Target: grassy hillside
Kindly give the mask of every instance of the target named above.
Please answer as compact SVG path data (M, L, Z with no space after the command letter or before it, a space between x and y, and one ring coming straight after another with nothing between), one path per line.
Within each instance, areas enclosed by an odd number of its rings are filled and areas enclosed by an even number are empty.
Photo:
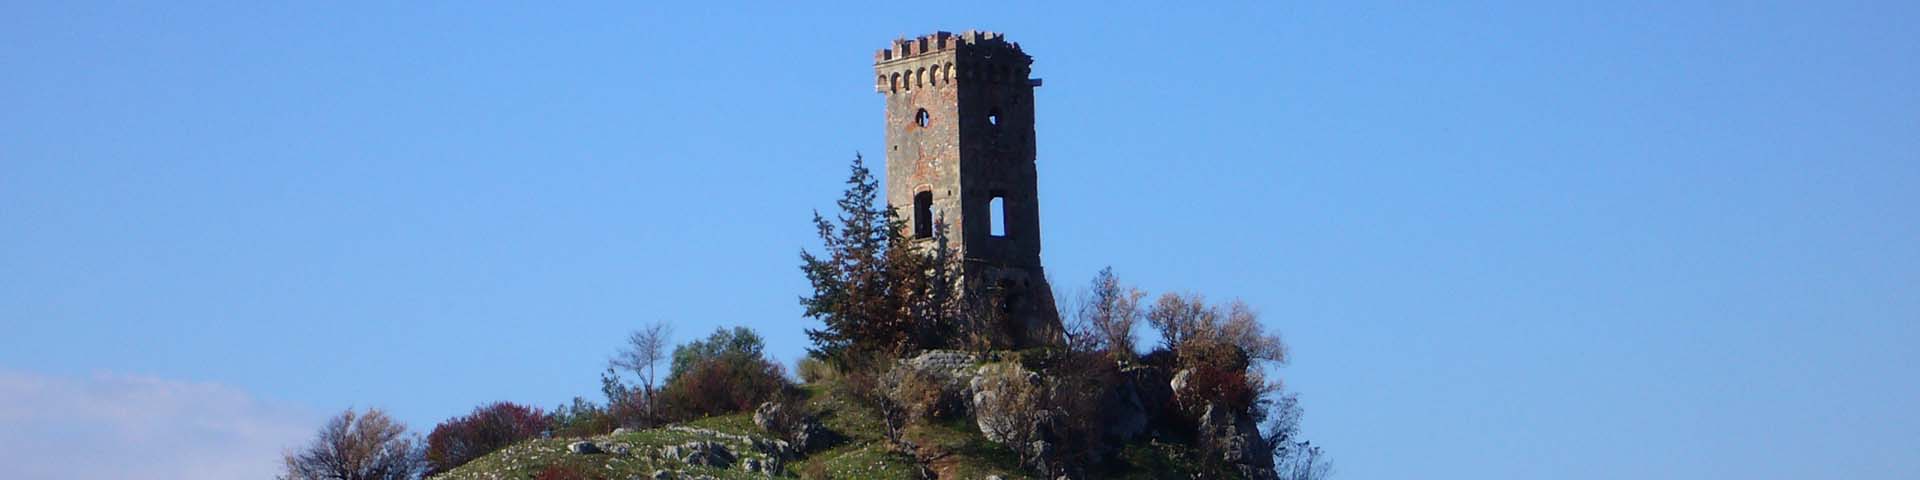
M672 472L672 478L697 478L704 476L720 479L769 478L921 478L921 465L913 456L888 450L878 412L833 393L827 385L808 385L807 409L817 414L824 425L842 439L830 448L786 460L779 474L744 471L742 466L749 457L764 465L777 460L752 444L774 442L778 437L755 426L747 413L705 418L682 425L596 436L584 439L533 439L494 452L434 478L438 480L494 480L538 478L543 472L562 478L612 479L651 478L658 471ZM908 434L923 446L921 455L931 458L930 467L946 478L983 478L995 474L1007 479L1025 478L1012 451L985 440L970 424L954 422L933 427L917 428ZM666 447L707 440L722 444L738 458L726 469L686 464L661 454ZM627 453L570 454L568 444L585 439L603 447L627 446ZM579 476L557 476L565 471Z
M934 478L981 479L996 475L1007 480L1031 478L1030 473L1020 468L1018 456L1006 447L986 440L969 420L957 419L912 426L904 434L920 448L913 455L890 451L883 436L884 429L879 412L842 395L829 383L806 385L806 408L841 440L826 449L779 460L764 450L778 437L758 427L747 413L705 418L680 425L575 439L534 439L515 444L432 478L436 480L591 479L627 480L655 478L656 472L668 472L667 478L759 479L764 478L917 479L929 472ZM1227 472L1205 471L1190 464L1185 447L1148 442L1126 445L1111 465L1105 465L1097 478L1215 478ZM737 458L726 468L692 465L664 456L664 448L708 440L723 445ZM577 454L568 452L568 444L585 439L605 448L626 446L626 453ZM751 472L742 468L749 458L762 465L781 463L778 473Z

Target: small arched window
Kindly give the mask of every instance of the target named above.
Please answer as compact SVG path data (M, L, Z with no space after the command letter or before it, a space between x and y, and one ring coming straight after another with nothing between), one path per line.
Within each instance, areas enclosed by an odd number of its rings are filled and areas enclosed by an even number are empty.
M894 92L898 92L900 88L900 76L897 72L891 75L891 84L890 91Z
M930 122L930 116L927 110L923 109L919 109L915 115L914 122L917 126L924 128L928 126Z

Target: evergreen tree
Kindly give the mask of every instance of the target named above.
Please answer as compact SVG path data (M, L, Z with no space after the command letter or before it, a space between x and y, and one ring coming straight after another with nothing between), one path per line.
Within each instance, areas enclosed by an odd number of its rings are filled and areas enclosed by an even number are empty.
M832 221L815 211L813 222L826 250L822 257L803 250L801 268L814 288L811 295L801 298L807 316L823 321L823 328L805 330L813 345L810 354L846 366L861 366L880 359L893 358L921 349L951 346L957 312L957 260L946 251L943 232L930 249L918 249L906 234L906 224L893 207L878 202L879 183L857 154L851 165L846 191L837 203L840 212Z

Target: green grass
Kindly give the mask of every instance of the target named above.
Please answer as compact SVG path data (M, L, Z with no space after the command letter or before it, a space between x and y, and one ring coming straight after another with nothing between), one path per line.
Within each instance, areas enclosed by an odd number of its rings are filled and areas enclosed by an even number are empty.
M1008 479L1027 478L1027 473L1021 468L1017 453L1007 447L987 440L979 431L973 422L963 418L958 418L909 427L906 435L924 449L944 456L932 462L937 466L944 466L941 473L953 477L971 479L985 478L990 475L997 475Z
M919 478L919 468L911 456L889 451L884 440L885 426L878 411L842 394L837 387L836 382L827 381L803 386L807 396L807 409L815 413L827 429L842 437L839 443L823 451L813 453L790 467L790 471L820 473L835 479L908 479Z
M1131 479L1147 480L1163 478L1193 478L1238 479L1243 478L1237 471L1227 468L1218 462L1204 462L1195 460L1198 456L1196 451L1184 445L1153 442L1135 442L1123 446L1116 458L1096 467L1090 476L1096 478Z
M724 479L743 479L766 478L763 474L745 472L737 466L747 458L755 458L764 463L770 458L743 442L696 433L660 428L627 432L617 435L600 435L588 439L604 447L618 442L632 446L627 455L609 453L581 455L569 453L566 446L576 439L538 439L525 441L484 456L444 474L435 476L433 480L485 480L530 479L551 466L558 466L585 473L591 478L622 480L635 477L648 478L656 470L680 471L689 474L702 474ZM662 457L659 452L662 447L709 439L725 445L736 457L734 465L727 469L688 465ZM690 426L727 433L770 438L751 423L750 414L737 414L691 421Z
M891 452L880 442L863 442L858 444L843 445L814 456L811 460L822 465L827 478L840 479L920 479L918 466L912 457L903 454Z

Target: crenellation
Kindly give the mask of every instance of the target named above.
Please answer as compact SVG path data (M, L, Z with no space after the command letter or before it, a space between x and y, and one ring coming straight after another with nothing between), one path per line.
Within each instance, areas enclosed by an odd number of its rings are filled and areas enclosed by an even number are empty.
M903 37L893 40L890 48L876 50L874 63L878 64L909 59L921 56L967 49L984 49L989 48L1021 53L1022 49L1018 43L1006 42L1003 34L992 32L983 32L970 30L958 35L943 31L910 39Z

